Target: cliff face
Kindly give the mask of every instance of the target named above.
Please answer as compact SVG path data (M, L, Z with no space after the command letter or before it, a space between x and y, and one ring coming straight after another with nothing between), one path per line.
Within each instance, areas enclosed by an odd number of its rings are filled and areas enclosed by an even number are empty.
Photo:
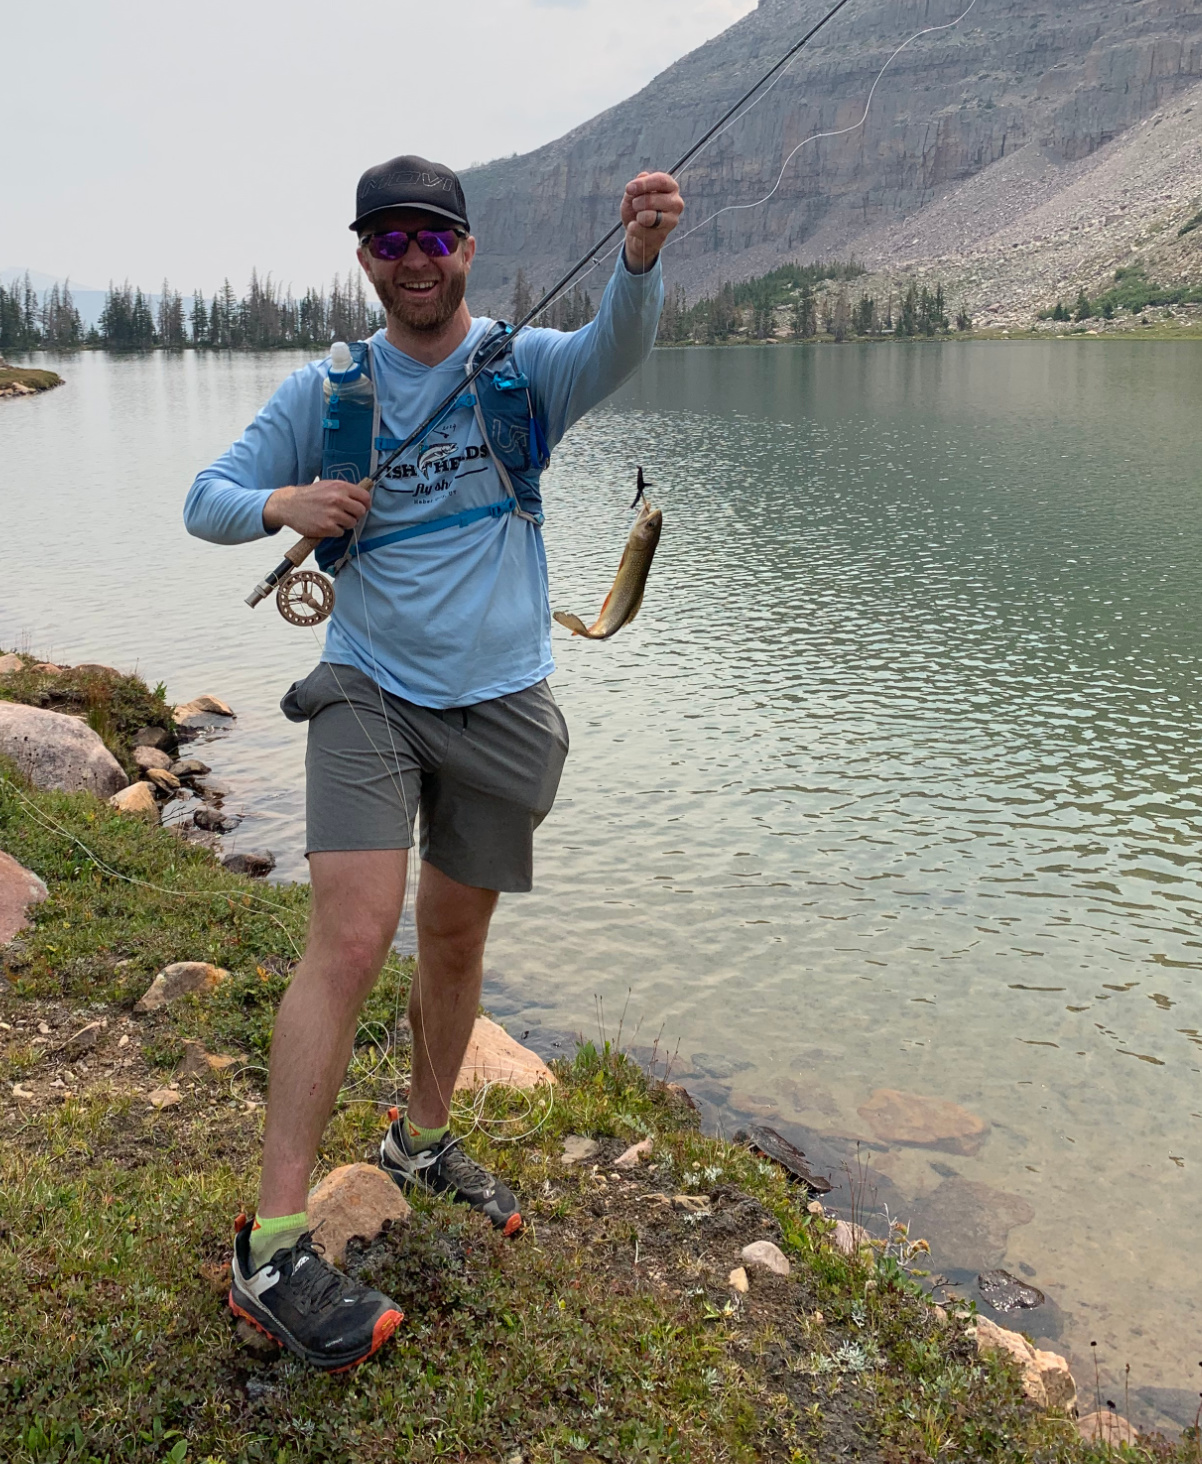
M1011 154L1034 143L1043 157L1062 164L1085 158L1202 78L1202 0L1147 0L1115 7L1100 0L1065 0L1056 8L1026 0L978 0L961 24L920 37L893 61L880 80L864 127L806 144L790 163L770 203L720 215L686 239L679 236L722 208L753 203L771 190L790 151L810 134L851 128L861 117L874 79L895 47L922 27L946 25L964 9L964 0L855 0L814 40L765 99L702 153L681 178L689 212L664 265L692 291L718 278L745 278L789 257L801 260L846 253L862 235L879 234ZM656 77L643 91L537 151L470 170L463 179L480 251L473 273L473 305L506 305L519 266L535 284L546 285L613 222L621 187L640 169L671 164L823 11L810 0L762 0L757 10ZM608 265L588 281L597 290L608 272Z

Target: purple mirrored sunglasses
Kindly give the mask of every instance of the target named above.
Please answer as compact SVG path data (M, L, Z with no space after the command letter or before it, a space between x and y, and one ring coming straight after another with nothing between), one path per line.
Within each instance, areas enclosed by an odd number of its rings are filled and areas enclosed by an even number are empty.
M396 261L402 259L407 252L411 241L416 242L419 248L427 257L436 258L449 256L457 250L460 240L466 237L466 231L458 229L432 230L420 229L414 232L399 230L384 231L368 235L361 242L373 257L386 261Z

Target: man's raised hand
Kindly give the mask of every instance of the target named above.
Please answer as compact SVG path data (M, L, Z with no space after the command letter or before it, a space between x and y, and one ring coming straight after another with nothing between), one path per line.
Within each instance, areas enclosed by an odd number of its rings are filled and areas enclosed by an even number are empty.
M626 185L621 203L621 219L626 228L625 247L626 263L635 272L642 272L651 267L671 232L676 227L684 208L684 202L675 179L669 174L662 172L643 172Z
M282 487L269 495L263 510L263 524L266 529L273 530L288 526L305 537L315 539L338 536L354 526L366 513L370 505L370 492L364 485L337 480L323 480L307 484Z

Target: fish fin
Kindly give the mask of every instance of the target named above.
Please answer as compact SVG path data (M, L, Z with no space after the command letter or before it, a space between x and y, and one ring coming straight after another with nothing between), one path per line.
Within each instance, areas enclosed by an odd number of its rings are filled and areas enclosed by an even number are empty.
M574 635L588 636L588 628L578 616L567 612L555 611L552 618L560 624L571 630Z

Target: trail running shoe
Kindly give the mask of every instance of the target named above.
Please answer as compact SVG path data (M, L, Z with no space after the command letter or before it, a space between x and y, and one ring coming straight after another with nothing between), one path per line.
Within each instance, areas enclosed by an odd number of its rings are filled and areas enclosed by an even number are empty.
M242 1216L236 1232L228 1306L234 1313L290 1351L321 1370L336 1372L348 1369L370 1356L389 1338L403 1319L403 1313L383 1294L353 1281L320 1256L311 1232L304 1233L292 1248L280 1248L265 1264L253 1271L249 1243L252 1225Z
M515 1234L523 1225L517 1198L507 1186L464 1153L459 1139L447 1134L435 1145L411 1155L405 1147L397 1108L389 1110L392 1122L381 1144L380 1165L402 1189L415 1185L467 1204L484 1215L507 1236Z

